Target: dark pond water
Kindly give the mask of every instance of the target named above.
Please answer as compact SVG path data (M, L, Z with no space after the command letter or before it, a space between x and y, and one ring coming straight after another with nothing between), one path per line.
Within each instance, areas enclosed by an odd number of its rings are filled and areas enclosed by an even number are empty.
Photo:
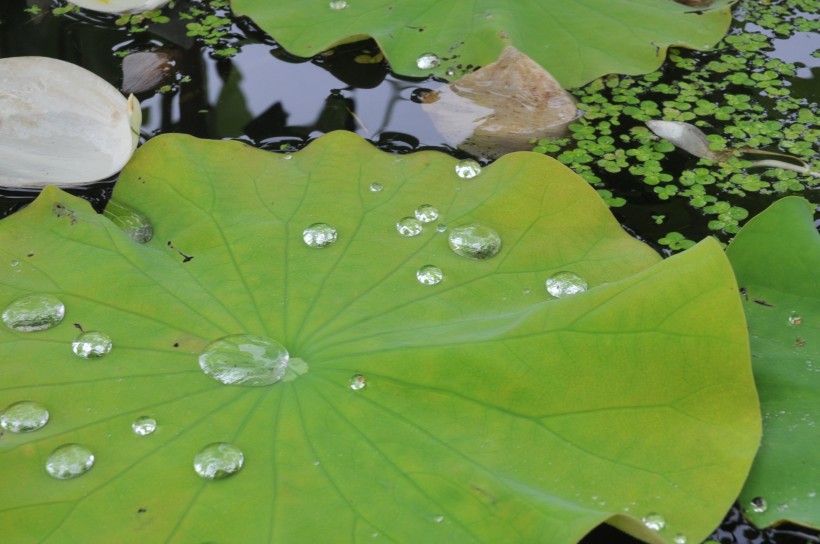
M143 139L165 132L180 132L211 139L234 138L274 152L289 146L297 148L323 133L338 129L353 130L384 150L401 153L433 148L461 157L467 155L447 146L414 99L421 90L439 87L441 82L412 80L394 76L385 62L361 63L362 55L373 57L379 52L374 44L366 42L338 48L330 54L311 59L293 58L246 20L233 21L213 48L187 35L186 22L178 14L210 9L202 2L182 1L162 12L172 20L162 24L145 23L146 31L132 32L127 25L116 25L117 17L76 11L55 17L49 0L1 0L0 5L0 57L39 55L67 60L91 70L118 87L122 86L121 55L136 51L161 50L173 56L175 63L162 92L150 91L138 93L144 111ZM643 186L625 172L602 177L602 187L627 200L625 205L613 210L625 228L662 251L670 251L656 242L670 230L678 230L694 241L714 233L727 242L732 234L707 229L708 217L682 199L659 199L651 187ZM816 54L819 45L817 33L796 32L787 38L773 34L748 20L735 22L734 31L767 31L774 39L767 55L795 65L797 74L786 79L791 94L816 112L820 61ZM720 543L791 544L820 541L818 533L787 525L760 531L745 522L738 507L733 508L712 538ZM769 194L722 195L734 205L746 208L752 215L786 193L777 190ZM0 190L0 217L8 214L31 201L37 192L18 190ZM70 190L102 208L110 195L115 178L84 188ZM603 526L585 539L585 544L638 542ZM695 162L682 152L668 161L665 168L676 176ZM719 58L719 53L684 53L695 63L704 64ZM684 76L684 70L671 66L665 68L664 81L674 82ZM816 199L816 186L808 185L796 193ZM229 58L217 53L232 48L241 50ZM661 214L669 218L662 226L652 219ZM211 9L211 14L228 15L224 9ZM803 17L817 19L817 14L801 13ZM785 113L780 121L790 122Z

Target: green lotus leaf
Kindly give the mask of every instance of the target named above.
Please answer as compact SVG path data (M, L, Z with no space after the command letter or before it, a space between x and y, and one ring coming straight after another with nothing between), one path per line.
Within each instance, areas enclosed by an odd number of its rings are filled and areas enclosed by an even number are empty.
M0 406L32 400L48 408L51 418L41 430L5 434L0 441L0 525L15 542L80 542L103 536L110 542L483 542L573 542L604 521L650 542L670 541L679 533L699 542L715 527L739 492L758 446L760 421L743 315L731 267L713 239L665 261L623 231L589 185L553 159L530 153L510 154L468 180L456 175L454 158L430 151L401 157L381 152L351 133L325 135L297 154L275 155L239 144L174 135L156 137L139 150L118 181L109 217L94 213L85 202L49 187L33 205L0 222L3 273L2 306L28 294L57 296L66 306L62 323L42 331L22 332L0 325ZM277 355L263 377L283 378L267 385L226 385L199 369L215 341L238 334L270 340L268 347L242 340L247 358L284 345L291 357L284 370ZM472 222L495 230L502 241L497 255L471 260L450 250L449 236ZM43 469L52 450L67 443L81 444L95 454L95 466L75 478L56 480ZM204 480L194 471L194 458L205 445L229 442L245 455L239 472L237 451L217 448L233 461L223 470L200 461L201 471L226 479ZM110 335L114 348L103 357L83 359L71 352L80 328ZM587 281L589 290L555 299L545 289L546 278L568 270ZM395 224L427 203L440 213L415 236L401 236ZM141 246L116 225L134 226L131 209L150 219L154 238ZM305 245L304 230L317 222L335 227L337 239L321 248ZM419 283L416 272L427 264L440 268L444 279L434 286ZM131 424L144 415L157 421L154 433L134 434ZM229 353L224 372L246 377L243 360ZM666 526L656 534L640 521L651 512L662 516Z
M369 0L292 2L284 0L231 0L233 12L249 17L293 54L308 58L339 44L372 37L383 50L393 71L402 75L418 77L435 76L450 80L497 60L504 45L512 45L540 64L567 88L579 86L608 73L639 74L650 72L660 67L670 44L706 50L717 43L727 31L731 20L729 0L718 0L707 8L693 8L671 0L634 0L615 2L608 0L519 0L515 2L501 2L497 0L420 0L409 2L396 2L392 0ZM426 57L426 62L418 60L430 53L438 58Z
M820 528L820 461L817 450L820 439L820 273L820 236L813 222L813 207L804 198L788 197L780 200L745 225L726 250L740 285L745 291L744 304L750 331L754 373L760 396L764 432L761 447L741 497L747 516L760 527L785 520Z

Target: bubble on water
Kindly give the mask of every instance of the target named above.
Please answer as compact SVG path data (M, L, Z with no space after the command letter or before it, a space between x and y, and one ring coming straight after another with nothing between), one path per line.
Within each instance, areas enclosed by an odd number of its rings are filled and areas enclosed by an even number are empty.
M352 390L357 391L362 389L366 387L367 383L366 379L362 374L357 374L352 376L349 382L349 385Z
M673 538L673 543L676 544L686 544L687 542L687 536L681 533L677 533Z
M768 507L768 503L764 497L754 497L750 502L749 508L752 512L759 513L763 513L767 511Z
M491 258L499 253L501 246L501 239L498 233L493 229L485 225L478 223L474 223L454 228L449 232L448 241L451 249L457 254L467 258L481 260Z
M788 320L789 324L793 326L801 325L802 323L802 317L797 314L793 312L789 317Z
M236 473L242 468L244 461L244 456L241 450L235 446L231 444L223 442L216 442L203 447L194 458L194 469L199 476L205 479L212 480L224 479Z
M137 418L133 421L131 426L134 433L140 436L144 436L152 434L157 429L157 421L153 417L147 416L142 416Z
M289 354L283 345L269 338L251 335L230 335L217 340L208 345L199 357L199 364L204 373L225 385L261 386L270 385L282 380L288 368Z
M329 2L329 7L334 10L342 10L346 8L347 8L347 2L344 0L334 0Z
M111 339L107 334L97 331L88 331L80 334L72 343L72 351L78 356L85 359L102 357L110 352L113 345Z
M382 184L378 182L374 182L370 184L369 189L372 192L380 192L384 189L383 184Z
M576 294L587 290L588 286L587 282L582 278L573 272L563 271L555 274L546 280L546 289L551 296L558 298Z
M84 474L90 470L94 464L95 458L90 449L78 444L65 444L55 449L47 458L45 468L48 474L57 479L70 479Z
M419 235L423 229L422 223L414 217L406 217L399 220L396 224L397 232L401 235L407 237L411 237Z
M35 431L45 426L49 419L49 411L41 404L34 401L19 401L8 406L0 415L0 427L10 432L17 433L21 433Z
M438 209L431 205L427 204L423 204L416 209L414 213L415 217L420 221L424 223L428 223L434 221L439 218L439 213Z
M418 57L417 62L417 67L422 70L430 70L435 68L440 65L440 60L438 56L432 53L426 53Z
M426 265L419 268L416 273L417 280L424 285L435 285L440 283L443 279L444 275L441 269L433 265Z
M29 294L21 297L10 303L2 315L3 322L11 329L22 332L31 332L45 330L53 327L60 323L65 313L64 303L54 296L47 294Z
M108 202L102 214L135 241L139 243L146 243L153 238L153 227L147 217L133 209L113 199Z
M337 238L337 230L333 227L325 223L315 223L303 230L303 240L309 247L318 248L323 248L329 246L335 242Z
M455 172L460 178L467 179L475 177L481 173L482 168L478 161L471 159L465 159L458 162L455 167Z
M656 531L661 531L665 527L666 523L664 517L657 513L650 513L644 516L642 520L645 526L651 530Z

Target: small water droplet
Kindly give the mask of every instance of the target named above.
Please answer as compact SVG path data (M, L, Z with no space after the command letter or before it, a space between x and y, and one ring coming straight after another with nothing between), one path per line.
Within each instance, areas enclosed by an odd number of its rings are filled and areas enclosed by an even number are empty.
M448 68L445 73L446 75L446 76L450 77L454 76L456 72L455 71L453 68Z
M242 467L244 462L244 456L241 450L235 446L231 444L223 442L218 442L207 445L198 452L194 458L194 469L199 476L205 479L212 480L222 479L232 475L239 471Z
M311 225L303 231L303 240L309 247L318 248L323 248L329 246L335 242L337 238L337 232L335 228L325 223L316 223Z
M362 389L366 387L367 383L366 379L362 374L357 374L352 376L350 380L349 385L352 390L357 391Z
M45 426L49 419L49 413L45 406L33 401L19 401L8 406L0 415L0 427L8 431L15 433L21 433L35 431Z
M145 436L153 433L157 427L157 421L153 418L149 416L141 416L134 420L131 426L134 433L140 436Z
M750 502L750 511L757 513L762 513L767 511L768 507L768 503L764 497L754 497Z
M802 317L796 314L797 313L793 313L789 316L788 320L789 324L793 326L801 325L802 323Z
M467 179L473 178L480 174L482 169L480 163L472 159L465 159L458 162L455 167L455 172L460 178Z
M588 286L587 282L578 275L568 271L564 271L555 274L546 280L546 288L549 294L557 298L576 294L587 290Z
M287 152L282 155L282 159L285 160L289 160L293 159L293 155L291 152Z
M372 183L371 183L369 188L371 192L381 192L383 189L383 184L382 184L378 182L374 182Z
M72 344L72 351L78 356L85 359L102 357L110 352L112 348L112 343L111 339L107 334L97 331L88 331L82 333L76 338Z
M433 265L426 265L418 268L416 275L418 282L424 285L435 285L440 283L443 279L444 275L441 269Z
M329 7L334 10L342 10L346 8L347 8L347 2L344 0L335 0L329 2Z
M55 326L64 318L65 308L62 302L52 295L44 294L30 294L21 297L10 303L2 315L3 322L11 329L22 332L31 332L45 330Z
M436 226L436 228L437 232L442 233L446 231L447 229L447 225L442 223Z
M448 241L451 248L456 254L469 258L481 260L491 258L499 253L501 246L501 239L498 233L488 226L478 223L474 223L454 228L449 232Z
M10 262L10 263L12 267L18 267L20 263L20 261L16 259L15 259Z
M781 513L788 511L789 507L790 506L786 503L781 503L777 505L777 511Z
M664 518L660 514L654 513L650 513L644 516L642 520L645 526L651 530L656 531L661 531L665 527L666 523Z
M422 223L414 217L406 217L399 220L396 224L397 232L401 235L407 237L411 237L419 235L423 229Z
M440 65L440 60L438 56L432 53L426 53L418 57L417 62L417 67L422 70L430 70L435 68Z
M217 340L208 345L199 357L199 364L203 372L219 382L227 385L262 386L273 384L279 381L284 377L288 367L289 355L285 347L272 339L251 335L231 335Z
M445 519L443 515L438 515L433 518L436 523L440 523Z
M420 221L424 223L428 223L434 221L439 218L439 213L438 209L431 205L427 204L423 204L416 209L414 213L415 217Z
M108 202L102 214L107 218L136 242L144 244L151 240L153 236L153 227L147 217L133 209L113 199Z
M65 444L55 449L47 458L45 467L48 474L57 479L70 479L84 474L90 470L94 464L95 458L92 452L87 448L78 444Z
M674 544L686 544L687 542L687 538L684 534L680 533L677 533L673 538L673 540Z

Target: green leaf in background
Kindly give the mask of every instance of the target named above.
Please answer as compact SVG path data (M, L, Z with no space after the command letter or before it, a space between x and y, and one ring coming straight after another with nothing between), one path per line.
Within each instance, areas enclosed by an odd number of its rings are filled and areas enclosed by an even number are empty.
M693 8L671 0L631 0L615 2L608 0L518 0L512 3L492 0L417 0L410 2L387 0L313 0L298 2L283 0L232 0L233 12L249 17L293 54L309 58L338 44L372 37L384 51L392 70L401 75L417 77L434 76L454 80L478 67L496 61L504 45L512 45L543 66L566 88L580 86L607 73L641 74L653 71L661 65L669 44L705 50L717 43L728 29L731 18L728 1L718 0L707 8Z
M710 240L666 261L624 232L589 185L553 159L525 152L506 156L473 178L458 177L454 158L430 152L399 156L383 153L353 134L340 132L322 137L297 154L275 155L235 143L171 135L154 138L136 153L115 187L116 218L129 206L151 220L154 238L141 246L81 200L48 188L33 205L0 222L3 275L0 306L30 294L55 296L66 305L60 325L27 333L0 326L0 406L33 400L50 410L46 426L28 433L6 432L0 441L0 524L13 542L88 542L103 534L109 542L535 542L572 543L604 521L648 541L700 540L710 534L739 492L758 446L760 421L743 316L732 271L717 243ZM281 343L290 353L289 367L263 373L283 380L264 386L225 385L200 370L199 356L212 342L230 335L251 335ZM221 480L205 480L194 471L194 458L204 445L230 443L243 453L243 468ZM447 238L473 222L497 230L501 243L497 256L468 259L451 251ZM76 478L56 480L43 469L53 449L74 442L94 453L94 467ZM71 352L80 328L110 335L114 349L100 358L82 359ZM589 290L557 299L548 294L544 283L558 272L572 272L587 281ZM319 248L306 246L304 230L317 222L335 227L336 241ZM238 452L218 445L234 464L218 475L237 469ZM265 349L243 341L247 359ZM221 369L238 376L243 360ZM317 246L331 238L307 236Z
M760 396L764 430L762 444L741 498L748 517L760 527L784 520L820 528L820 457L817 452L820 441L820 236L813 222L813 207L803 198L789 197L780 200L745 225L726 250L740 285L745 291L744 304L750 331L754 373Z

